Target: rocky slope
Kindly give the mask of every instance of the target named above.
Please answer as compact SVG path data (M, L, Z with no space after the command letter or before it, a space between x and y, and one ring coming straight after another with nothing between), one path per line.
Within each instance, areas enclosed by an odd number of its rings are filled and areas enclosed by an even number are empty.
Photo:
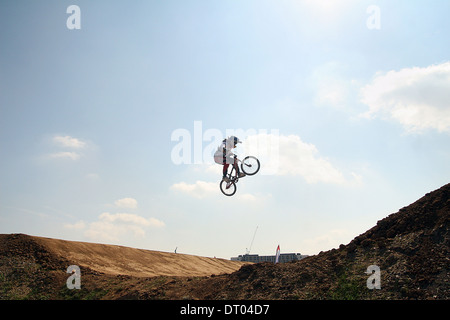
M450 299L449 229L450 207L450 183L437 190L427 194L416 202L381 220L371 229L355 238L348 244L332 250L294 262L275 265L271 263L247 265L232 274L202 279L176 279L150 292L145 292L140 298L153 298L234 299ZM377 265L380 269L381 289L368 290L366 269L372 265Z

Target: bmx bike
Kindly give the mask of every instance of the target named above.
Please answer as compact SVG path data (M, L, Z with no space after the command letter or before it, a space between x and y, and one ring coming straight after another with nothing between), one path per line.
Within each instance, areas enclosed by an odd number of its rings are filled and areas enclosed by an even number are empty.
M237 188L236 185L239 179L235 168L233 164L231 171L227 176L229 180L228 182L223 179L220 183L220 189L223 194L227 196L233 196L236 192ZM254 175L259 171L260 167L260 162L256 157L252 156L248 156L241 160L235 158L235 162L241 162L240 166L242 171L248 176Z

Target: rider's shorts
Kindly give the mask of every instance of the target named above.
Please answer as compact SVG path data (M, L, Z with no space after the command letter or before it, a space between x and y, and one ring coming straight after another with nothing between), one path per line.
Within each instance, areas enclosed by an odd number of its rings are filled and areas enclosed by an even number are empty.
M224 165L225 164L233 164L234 162L234 157L231 155L225 156L222 151L219 150L215 152L214 157L214 161L218 164Z

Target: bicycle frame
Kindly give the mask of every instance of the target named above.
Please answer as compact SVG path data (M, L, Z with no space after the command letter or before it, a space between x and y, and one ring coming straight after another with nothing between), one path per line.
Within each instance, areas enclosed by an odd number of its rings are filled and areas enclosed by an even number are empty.
M243 176L251 176L255 174L259 171L260 166L260 162L256 157L252 156L248 156L241 160L235 157L230 173L226 175L229 180L227 183L224 178L220 183L220 188L223 194L227 196L231 196L235 194L237 189L236 185L239 180L238 172L239 172L238 166L238 162L242 163L240 167L244 174ZM250 161L250 163L247 162Z
M242 161L237 158L235 158L235 162L234 163L231 167L232 167L230 173L229 172L228 176L231 182L237 183L239 179L237 175L237 172L235 166L239 162L241 162ZM234 172L234 176L233 174Z

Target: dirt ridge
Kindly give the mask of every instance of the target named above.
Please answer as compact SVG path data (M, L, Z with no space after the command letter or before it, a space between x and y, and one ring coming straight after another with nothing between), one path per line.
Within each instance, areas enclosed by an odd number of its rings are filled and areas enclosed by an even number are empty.
M243 262L184 254L133 248L124 246L65 240L19 234L0 235L0 240L3 244L0 248L5 252L27 256L31 255L46 266L51 260L53 264L78 265L106 274L117 275L123 275L139 277L170 276L205 276L213 274L229 273L237 270L242 266Z

